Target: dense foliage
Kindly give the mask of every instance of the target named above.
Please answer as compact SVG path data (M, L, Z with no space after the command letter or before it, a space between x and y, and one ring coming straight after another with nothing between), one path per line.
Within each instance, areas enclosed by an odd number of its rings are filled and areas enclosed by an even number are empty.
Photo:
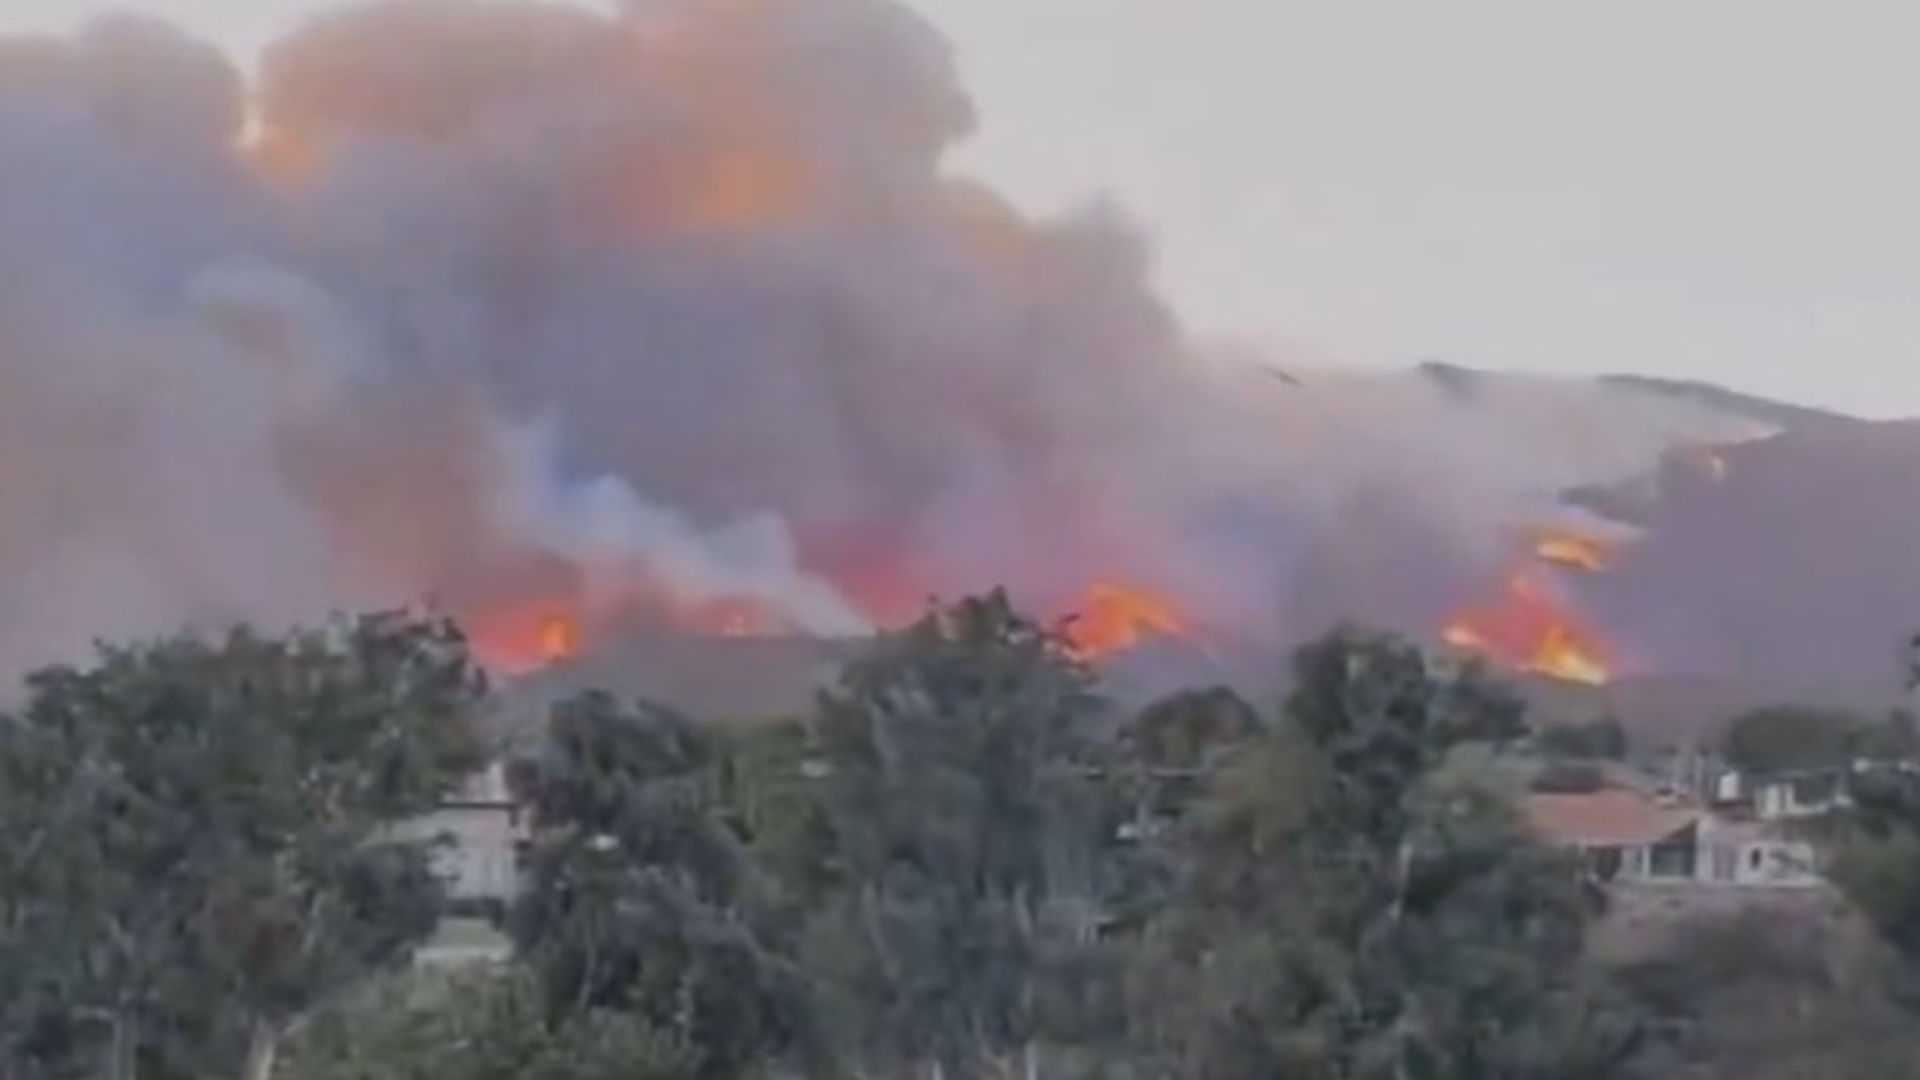
M803 716L725 726L591 691L554 706L539 746L510 770L531 826L507 964L439 975L404 965L438 911L430 843L391 828L429 809L482 760L466 720L482 690L452 629L386 615L277 640L242 631L213 644L189 637L104 653L97 665L35 675L23 710L0 725L0 1076L270 1077L316 1080L729 1080L764 1077L1080 1080L1540 1080L1913 1075L1920 1061L1905 1033L1920 996L1920 786L1897 769L1860 788L1858 809L1834 825L1835 875L1865 918L1844 942L1822 915L1791 922L1697 921L1627 961L1590 953L1597 908L1573 862L1530 837L1493 763L1527 752L1520 699L1475 667L1446 667L1402 640L1342 630L1299 651L1281 708L1269 714L1225 688L1195 688L1130 714L1099 697L1097 679L1053 629L1025 618L999 593L960 602L873 642ZM1595 724L1546 749L1559 764L1618 755L1617 728ZM1761 745L1800 744L1767 718L1743 729Z
M1896 760L1913 754L1920 746L1916 741L1912 719L1900 712L1875 722L1848 712L1791 706L1771 706L1742 714L1733 720L1725 737L1724 751L1731 766L1758 774L1840 768L1857 760L1872 761Z
M375 970L404 960L409 946L433 929L441 899L429 839L403 840L385 827L431 810L485 759L466 718L485 688L453 628L382 614L276 640L241 629L214 643L190 636L104 651L93 667L48 669L30 677L25 709L0 723L0 1073L10 1077L84 1075L179 1077L269 1072L282 1031L311 1008Z
M1627 754L1628 740L1623 726L1614 717L1603 717L1589 722L1549 727L1539 733L1537 741L1542 751L1554 757L1570 759L1621 759Z

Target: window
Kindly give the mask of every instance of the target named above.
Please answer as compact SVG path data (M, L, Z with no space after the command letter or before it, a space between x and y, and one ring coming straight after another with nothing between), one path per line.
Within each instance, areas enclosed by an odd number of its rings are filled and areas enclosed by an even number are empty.
M1749 869L1757 871L1761 868L1763 855L1761 848L1756 847L1749 849L1748 856L1748 863Z
M1651 876L1667 878L1694 877L1695 849L1690 843L1669 843L1656 844L1650 849L1647 873Z

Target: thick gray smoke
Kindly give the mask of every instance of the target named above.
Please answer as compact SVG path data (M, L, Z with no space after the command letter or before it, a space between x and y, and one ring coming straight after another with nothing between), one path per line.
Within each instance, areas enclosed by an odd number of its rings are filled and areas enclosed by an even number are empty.
M273 622L430 596L478 622L547 602L610 618L636 595L677 607L746 597L786 628L839 635L912 611L924 597L1005 582L1032 605L1060 612L1094 579L1117 578L1173 593L1208 625L1258 638L1305 633L1346 615L1425 630L1498 564L1507 527L1562 487L1636 472L1672 440L1755 434L1705 408L1576 383L1471 384L1419 375L1283 381L1240 359L1202 355L1147 286L1147 246L1108 209L1036 223L941 165L974 120L940 36L888 0L645 4L617 17L509 0L400 0L339 10L273 48L252 88L213 49L139 18L109 20L69 40L0 40L0 670L71 654L88 640L243 618Z
M1649 529L1610 577L1590 583L1588 601L1607 623L1632 628L1638 646L1670 673L1732 675L1749 685L1770 687L1780 701L1823 690L1865 685L1890 695L1897 690L1904 646L1920 623L1920 422L1888 422L1796 431L1726 452L1722 471L1704 472L1675 461L1665 471L1644 516Z

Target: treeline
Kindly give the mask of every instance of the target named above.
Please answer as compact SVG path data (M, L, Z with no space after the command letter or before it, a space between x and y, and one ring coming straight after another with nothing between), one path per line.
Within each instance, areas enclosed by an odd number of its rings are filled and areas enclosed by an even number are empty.
M533 822L523 890L508 918L514 958L503 967L427 976L407 966L439 910L431 846L394 827L432 808L488 755L471 724L487 693L453 627L385 615L276 641L241 632L212 645L188 638L106 652L94 667L39 673L0 738L0 1076L333 1080L730 1080L757 1077L1301 1080L1587 1080L1647 1077L1878 1078L1920 1075L1920 1040L1906 1033L1920 1010L1920 800L1889 789L1850 827L1867 869L1850 878L1870 930L1836 918L1685 924L1657 951L1616 960L1589 951L1604 904L1568 855L1539 846L1482 763L1523 751L1530 733L1519 698L1475 668L1445 669L1400 639L1341 631L1298 652L1286 701L1272 716L1224 690L1195 689L1132 715L1115 710L1060 638L993 595L964 601L874 641L807 715L737 727L697 723L670 710L590 692L555 706L542 740L509 770Z

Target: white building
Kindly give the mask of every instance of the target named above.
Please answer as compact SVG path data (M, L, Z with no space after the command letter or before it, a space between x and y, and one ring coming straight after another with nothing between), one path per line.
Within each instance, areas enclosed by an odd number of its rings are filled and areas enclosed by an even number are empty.
M1774 821L1814 818L1853 807L1855 786L1864 775L1887 772L1912 773L1917 770L1913 762L1858 759L1850 763L1823 768L1746 773L1729 770L1717 776L1711 793L1717 805L1741 805L1763 820Z
M1526 797L1525 813L1536 834L1548 843L1580 852L1587 872L1598 881L1692 880L1696 875L1697 828L1701 815L1697 809L1666 804L1646 794L1626 788L1610 787L1591 792L1558 794L1536 793Z
M1737 821L1708 815L1702 819L1699 835L1701 858L1699 868L1701 880L1718 883L1757 886L1810 886L1819 883L1815 852L1811 844L1779 835L1778 830L1763 823Z
M1537 835L1549 843L1580 851L1587 873L1600 882L1727 885L1749 887L1805 887L1819 884L1813 846L1779 834L1777 826L1715 815L1689 803L1655 797L1627 788L1614 787L1580 794L1532 794L1526 800L1526 814Z
M445 838L451 842L437 852L436 868L448 882L449 908L438 931L418 952L419 963L442 964L505 958L510 947L499 927L519 886L519 852L528 835L526 815L510 795L501 763L496 763L470 780L457 797L444 802L438 811L402 826L402 835L414 838Z

